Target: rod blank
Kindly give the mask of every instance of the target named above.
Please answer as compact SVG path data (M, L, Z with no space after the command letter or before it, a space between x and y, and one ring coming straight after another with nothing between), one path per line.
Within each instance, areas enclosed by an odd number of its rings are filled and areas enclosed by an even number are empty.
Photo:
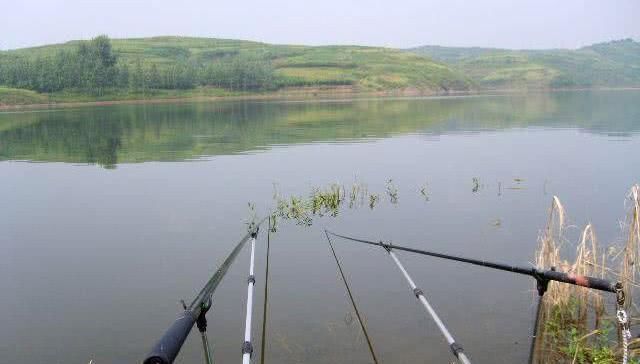
M466 355L463 351L461 346L457 344L452 335L427 300L422 290L418 288L413 280L395 254L390 250L386 250L392 258L404 276L412 290L436 324L445 338L453 353L462 364L469 364L471 363Z
M556 281L603 291L616 293L616 283L600 278L579 275L551 270L542 271L532 267L515 266L506 264L445 254L384 243L360 239L329 232L332 235L348 240L381 247L388 249L400 250L423 255L475 265L530 276L539 281Z
M243 364L250 364L251 358L253 351L253 347L251 343L252 314L253 306L253 294L255 282L254 270L256 234L253 234L251 240L251 247L250 262L247 293L247 301L245 325L244 341L242 349L243 357Z

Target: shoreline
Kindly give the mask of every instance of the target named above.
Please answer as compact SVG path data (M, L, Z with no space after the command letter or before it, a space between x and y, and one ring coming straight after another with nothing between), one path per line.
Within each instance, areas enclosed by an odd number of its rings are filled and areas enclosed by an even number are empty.
M121 99L94 101L68 101L26 104L0 104L0 112L56 109L119 105L174 104L203 102L246 101L320 102L364 100L369 99L400 99L423 98L461 97L478 96L498 96L537 93L600 91L639 91L640 87L606 87L584 88L532 89L491 89L464 91L437 92L426 90L409 89L378 91L359 91L349 86L344 87L331 87L325 88L319 87L291 88L270 92L241 95L215 96L200 95L194 96L159 97L132 99Z

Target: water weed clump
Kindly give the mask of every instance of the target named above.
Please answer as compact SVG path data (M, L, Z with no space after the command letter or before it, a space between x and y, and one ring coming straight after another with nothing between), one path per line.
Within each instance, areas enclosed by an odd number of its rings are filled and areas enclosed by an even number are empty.
M380 196L376 194L372 194L370 195L369 196L369 207L372 211L374 209L376 205L379 200Z
M349 208L353 208L355 207L364 205L369 194L368 189L366 184L356 182L352 185L349 197Z
M393 204L397 204L398 202L398 189L395 184L394 184L392 179L389 179L386 184L386 192L389 197L389 201Z
M380 195L376 193L371 193L366 184L359 182L355 182L347 189L343 185L336 183L331 184L326 187L314 187L308 197L292 196L284 197L275 189L273 197L275 201L275 210L271 213L272 223L271 231L275 232L278 219L294 220L298 225L305 226L311 226L313 223L313 218L326 216L337 217L342 208L356 209L365 206L372 210L377 206L380 199ZM387 193L389 194L391 203L397 203L397 198L398 190L389 179L387 186Z
M341 205L344 201L345 192L342 186L334 183L325 189L315 188L314 189L310 197L311 209L311 213L314 215L323 216L327 214L333 217L337 216ZM352 207L354 203L350 203L350 207Z
M255 204L251 202L248 202L248 218L246 222L244 223L247 225L247 229L249 232L254 231L255 228L257 224L257 215L255 207Z
M478 177L473 177L472 180L472 191L473 193L477 193L480 189L480 181Z
M277 202L277 216L283 219L291 220L295 220L298 225L307 226L311 226L312 222L310 205L308 201L300 197L292 196L287 199L279 199Z

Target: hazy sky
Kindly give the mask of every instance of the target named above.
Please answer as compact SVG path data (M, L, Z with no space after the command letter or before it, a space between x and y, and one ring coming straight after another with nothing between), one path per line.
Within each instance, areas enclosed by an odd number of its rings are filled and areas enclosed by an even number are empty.
M534 1L502 0L383 0L270 0L63 0L0 0L0 48L5 49L59 42L105 34L115 38L161 35L185 35L247 39L273 43L320 44L358 44L397 47L407 47L427 44L455 46L483 46L517 48L574 48L596 42L629 37L640 40L640 0L538 0Z

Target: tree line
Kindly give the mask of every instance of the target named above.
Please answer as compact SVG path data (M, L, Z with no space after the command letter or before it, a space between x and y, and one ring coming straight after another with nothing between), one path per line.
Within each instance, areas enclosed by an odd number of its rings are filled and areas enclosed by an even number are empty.
M199 86L212 86L241 91L274 89L278 87L270 61L239 56L224 58L212 63L203 64L187 60L170 65L159 66L153 63L146 63L139 59L131 63L120 62L112 47L110 39L106 36L100 36L88 41L81 41L72 50L60 50L50 56L31 57L6 54L0 54L0 85L43 92L54 92L66 90L76 90L102 96L109 89L139 92L156 89L189 89Z

